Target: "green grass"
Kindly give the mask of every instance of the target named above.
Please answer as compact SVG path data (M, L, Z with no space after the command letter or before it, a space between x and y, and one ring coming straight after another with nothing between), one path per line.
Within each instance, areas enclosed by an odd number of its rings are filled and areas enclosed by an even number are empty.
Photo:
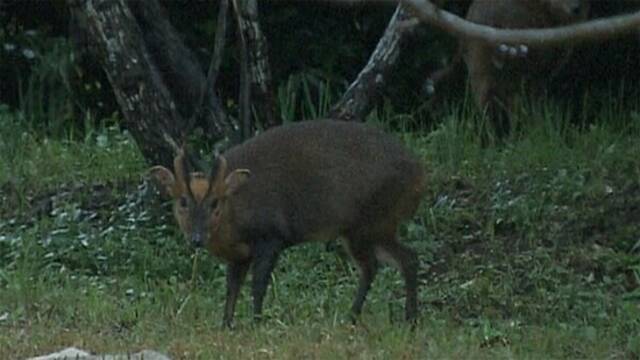
M362 321L354 327L346 320L358 276L350 264L318 243L289 250L278 264L265 304L266 320L257 326L252 323L249 291L244 290L236 314L236 330L220 329L222 303L224 299L224 267L219 261L190 251L177 233L169 209L142 179L146 167L128 135L108 125L88 132L81 138L48 138L35 132L24 132L19 114L0 109L0 215L0 359L19 359L73 345L96 352L116 352L155 348L179 359L244 358L360 358L364 359L461 358L493 359L600 358L624 359L640 357L640 228L640 123L636 105L622 108L601 107L589 120L570 120L558 107L525 107L514 121L515 132L500 145L483 145L478 134L479 116L467 108L452 108L434 129L396 133L423 158L430 174L430 187L416 218L401 228L401 238L421 254L420 323L414 332L402 324L403 294L401 277L392 269L383 268L369 295ZM414 127L412 116L397 116L391 111L372 115L372 122Z

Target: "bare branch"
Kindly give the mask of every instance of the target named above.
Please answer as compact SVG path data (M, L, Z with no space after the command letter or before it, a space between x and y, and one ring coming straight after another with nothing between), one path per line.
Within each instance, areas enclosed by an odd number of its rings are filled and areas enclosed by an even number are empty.
M125 120L125 126L131 133L143 155L150 163L166 165L170 165L179 138L182 118L175 106L176 100L161 80L150 60L150 55L145 45L142 33L130 8L124 0L67 0L72 13L80 19L92 43L91 49L94 56L104 70L111 84Z
M224 47L224 43L226 36L226 32L228 5L228 0L220 0L219 14L218 15L213 57L211 61L207 76L207 83L210 83L209 89L214 90L223 55Z
M138 23L143 35L145 46L149 54L149 61L156 71L159 81L163 83L175 100L175 105L182 118L188 121L180 125L183 136L189 134L196 123L202 127L210 139L215 140L224 137L228 127L227 118L220 100L213 91L205 100L201 92L207 85L206 76L194 52L186 46L181 36L173 26L166 15L166 11L157 0L149 0L145 1L129 0L127 3Z
M246 139L252 136L253 130L251 119L250 96L251 98L250 83L248 58L247 41L243 27L243 22L240 5L237 3L244 0L233 0L234 9L235 9L238 27L238 36L240 43L240 81L239 104L239 118L240 122L242 139Z
M538 47L543 46L556 46L570 41L574 44L580 42L601 41L633 31L637 31L640 27L640 12L584 22L579 24L543 29L526 29L516 30L496 29L488 26L476 24L441 9L428 0L399 0L416 16L423 22L447 32L457 37L475 40L482 40L496 44L505 43L534 45Z
M250 91L254 99L252 102L256 115L259 116L263 126L267 128L281 123L275 116L275 99L273 95L272 77L269 63L267 38L262 33L258 17L258 11L257 0L233 0L239 31L244 40L246 45Z
M405 23L410 16L402 5L398 5L384 33L367 63L339 101L330 111L329 117L344 120L353 120L362 121L366 115L370 112L386 83L388 74L396 64L399 57L401 41L408 28Z
M219 10L216 29L213 54L208 68L206 80L202 85L198 102L198 109L194 117L195 118L201 116L201 112L205 109L205 97L210 97L217 98L215 94L215 88L224 51L227 25L228 0L220 0ZM221 118L221 123L227 123L226 114L223 112L219 112L216 117Z

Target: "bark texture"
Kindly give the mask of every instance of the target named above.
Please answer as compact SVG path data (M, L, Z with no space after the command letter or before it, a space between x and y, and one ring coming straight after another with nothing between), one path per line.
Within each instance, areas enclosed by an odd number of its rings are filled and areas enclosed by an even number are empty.
M170 93L153 70L141 31L132 12L124 0L69 0L68 2L74 15L86 29L93 57L98 61L106 73L124 117L126 126L131 133L145 158L151 163L170 166L173 158L173 153L178 147L178 141L183 120L176 108L176 104Z
M405 34L411 26L405 26L405 22L411 17L402 5L398 5L384 33L367 63L355 80L348 88L343 96L330 111L329 117L347 121L362 121L371 111L379 99L386 85L389 81L389 76L397 63L400 55L400 46Z
M181 38L169 22L163 10L157 0L139 1L113 0L67 0L71 12L86 35L91 55L105 71L125 120L124 125L131 133L146 160L150 163L171 166L174 155L195 126L201 126L209 139L218 141L226 134L229 123L218 98L213 90L208 88L206 78L194 54L186 47Z
M192 50L187 47L179 34L171 24L164 10L157 0L131 0L127 1L142 31L144 42L149 54L149 63L154 67L154 71L169 91L181 116L188 122L182 127L185 134L191 133L195 125L203 129L209 140L217 140L223 137L228 129L228 120L221 103L214 90L207 83L206 75Z
M239 39L244 50L246 59L246 74L243 70L244 81L248 83L252 106L258 119L263 127L268 128L282 123L275 115L276 104L273 92L273 83L268 54L268 42L260 27L258 13L257 0L233 0L233 5L235 10L238 27ZM248 135L245 123L242 119L243 135ZM252 117L249 108L242 109L250 113L246 116ZM243 95L240 95L240 105L243 105Z

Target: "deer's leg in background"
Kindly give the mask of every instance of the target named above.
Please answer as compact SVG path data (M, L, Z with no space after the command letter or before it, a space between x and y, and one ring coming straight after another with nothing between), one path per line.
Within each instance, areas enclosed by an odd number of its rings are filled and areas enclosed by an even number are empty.
M352 305L351 312L352 319L354 322L360 314L368 292L375 277L377 272L378 265L373 248L367 239L356 239L348 238L347 243L349 250L359 269L360 273L359 282L355 297Z
M279 255L283 247L280 238L265 237L257 241L254 247L254 255L252 287L254 314L255 320L259 321L261 317L264 297L269 284L272 272L276 264Z

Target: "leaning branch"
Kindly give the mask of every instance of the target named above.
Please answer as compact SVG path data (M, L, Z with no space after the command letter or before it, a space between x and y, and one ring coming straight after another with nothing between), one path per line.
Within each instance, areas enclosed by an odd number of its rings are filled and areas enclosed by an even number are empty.
M266 37L260 28L257 0L233 0L239 33L240 38L246 47L246 51L249 80L252 99L251 103L256 113L264 128L268 128L279 124L280 120L275 118L275 111L276 107L273 92L272 78L268 54L268 45Z
M239 112L241 136L243 140L247 139L253 135L253 128L251 120L251 89L249 71L249 65L247 39L246 33L244 30L244 26L241 8L238 2L243 0L233 0L233 4L235 9L238 28L238 37L240 45L240 79L239 102Z
M183 119L174 106L176 100L161 80L150 60L151 57L145 45L142 33L130 8L124 0L68 0L68 4L73 15L80 19L92 43L92 53L105 72L112 87L125 120L125 126L131 133L143 155L149 163L169 166L173 157L173 152L177 149L180 136L180 129Z
M221 63L224 51L227 25L228 0L220 0L216 31L215 35L213 55L210 62L205 81L202 86L197 104L198 108L196 113L191 121L201 117L204 110L208 108L205 99L209 98L217 100L215 89ZM220 110L215 112L214 118L218 118L224 123L229 123L225 113ZM220 101L214 101L216 105ZM189 129L194 124L190 124Z
M207 85L209 89L214 90L219 72L224 50L226 34L228 5L228 0L221 0L220 2L216 33L214 43L214 47L213 56L207 74Z
M400 45L408 28L399 25L407 21L410 16L400 3L396 9L384 33L367 63L339 101L330 111L329 117L350 121L354 120L361 121L369 114L387 83L389 74L395 67L400 56Z
M629 32L636 31L640 28L640 12L594 20L572 25L542 29L523 29L515 30L497 29L487 26L473 23L451 13L441 9L428 0L400 0L421 22L431 25L459 38L485 41L497 44L503 43L535 45L536 47L545 46L556 46L568 42L576 43L606 40ZM409 24L417 20L409 20Z
M194 126L200 126L210 140L218 140L224 137L228 127L227 118L221 102L214 92L208 93L203 100L202 89L207 87L206 75L194 52L187 47L179 33L170 22L165 10L158 0L139 1L135 0L126 1L133 14L142 34L150 65L157 75L156 80L166 88L175 101L175 107L185 122L180 124L180 132L185 136L191 133Z

